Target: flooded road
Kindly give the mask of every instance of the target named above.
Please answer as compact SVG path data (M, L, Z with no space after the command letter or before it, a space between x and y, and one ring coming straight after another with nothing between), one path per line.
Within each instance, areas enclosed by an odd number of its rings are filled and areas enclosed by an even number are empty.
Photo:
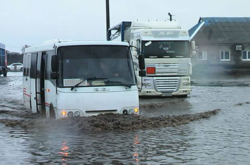
M188 164L192 165L209 164L250 164L250 160L249 156L250 152L250 86L243 86L232 85L223 87L211 86L193 86L191 96L187 98L140 98L141 115L151 117L173 115L195 114L216 109L221 109L220 113L210 118L194 121L188 124L171 127L166 127L146 129L141 129L121 131L85 131L83 130L79 131L60 128L49 127L40 127L28 129L6 126L0 123L0 144L1 148L0 157L0 164L89 164ZM22 80L21 73L10 73L8 77L0 77L0 119L8 119L15 120L22 119L24 110L22 102Z

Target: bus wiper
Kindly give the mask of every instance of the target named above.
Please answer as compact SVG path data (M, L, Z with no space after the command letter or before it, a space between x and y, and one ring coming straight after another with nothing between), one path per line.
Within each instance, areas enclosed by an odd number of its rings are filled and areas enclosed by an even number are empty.
M105 83L115 83L125 86L129 88L131 88L132 84L126 84L119 81L115 81L107 80L109 81L105 81Z
M71 90L72 90L77 87L82 83L87 80L104 80L109 78L99 78L95 77L91 77L89 78L84 78L78 83L72 87L71 86Z

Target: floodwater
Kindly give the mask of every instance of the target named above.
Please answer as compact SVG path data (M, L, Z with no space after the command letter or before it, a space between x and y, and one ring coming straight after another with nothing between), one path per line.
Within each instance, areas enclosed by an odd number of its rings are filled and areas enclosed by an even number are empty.
M172 127L165 127L152 129L143 129L128 131L81 131L61 129L39 128L26 129L19 127L10 127L0 123L0 164L22 164L26 165L31 164L61 164L65 165L72 164L167 164L175 165L182 164L198 165L203 164L219 164L223 165L227 164L250 164L250 128L250 86L233 84L229 86L193 86L191 96L187 98L140 98L141 111L140 112L142 116L156 116L194 114L216 109L222 109L218 114L207 119L192 122L188 124ZM0 119L10 119L17 120L23 118L15 114L21 114L24 110L22 102L22 80L21 73L12 72L8 77L0 77Z

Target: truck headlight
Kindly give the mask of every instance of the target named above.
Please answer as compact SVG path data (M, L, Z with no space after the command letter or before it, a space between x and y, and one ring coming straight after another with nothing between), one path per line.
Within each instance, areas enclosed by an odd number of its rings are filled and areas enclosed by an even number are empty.
M142 86L145 88L150 89L154 88L153 83L153 79L149 79L145 78L144 80L143 78Z
M183 86L190 86L190 82L185 82L184 81Z
M187 69L178 69L178 74L186 74L187 73Z

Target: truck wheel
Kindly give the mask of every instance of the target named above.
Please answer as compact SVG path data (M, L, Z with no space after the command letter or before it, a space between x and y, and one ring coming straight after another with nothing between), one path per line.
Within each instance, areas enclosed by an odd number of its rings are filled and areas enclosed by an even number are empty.
M177 97L181 98L187 98L189 96L187 95L181 95Z
M55 113L54 108L52 104L50 104L50 111L49 109L50 117L51 119L55 119Z

